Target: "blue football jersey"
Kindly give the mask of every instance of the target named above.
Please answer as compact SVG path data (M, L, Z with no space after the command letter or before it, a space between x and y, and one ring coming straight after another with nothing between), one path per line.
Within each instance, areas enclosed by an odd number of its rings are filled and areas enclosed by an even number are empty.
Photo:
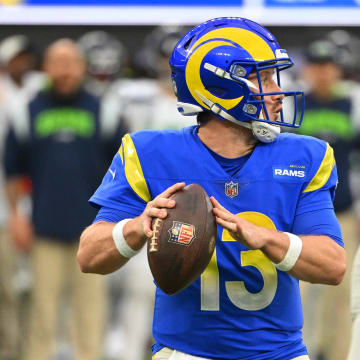
M291 134L281 134L275 142L269 144L259 143L239 172L231 176L221 167L197 136L197 125L182 130L144 131L124 136L121 146L101 185L90 200L94 204L128 212L136 216L140 215L148 202L176 182L195 183L200 184L210 196L214 196L229 211L257 225L292 233L294 220L297 215L331 207L337 181L336 167L332 149L327 143L310 137ZM153 334L156 341L155 351L165 346L193 355L210 359L245 360L284 360L307 353L302 338L303 319L298 280L287 273L276 269L270 260L259 250L252 250L233 240L228 231L218 226L218 236L215 251L208 267L194 283L177 295L168 296L157 287L153 323Z

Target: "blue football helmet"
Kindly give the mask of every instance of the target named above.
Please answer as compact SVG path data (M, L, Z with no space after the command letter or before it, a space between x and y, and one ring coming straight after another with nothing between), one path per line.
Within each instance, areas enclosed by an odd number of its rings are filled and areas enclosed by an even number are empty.
M294 64L285 50L281 49L275 37L266 29L260 25L248 19L237 17L224 17L207 21L193 28L182 37L175 47L170 58L171 74L174 91L178 99L178 110L184 115L194 115L206 110L220 118L252 129L255 136L264 142L270 142L274 140L280 131L280 126L284 126L296 128L300 126L304 110L304 95L302 91L287 91L268 93L263 92L261 83L260 70L274 68L278 84L280 88L280 71L290 67ZM270 121L263 96L281 94L287 98L292 97L293 102L291 120L286 122L282 110L277 121ZM249 73L256 72L259 85L259 89L248 79Z

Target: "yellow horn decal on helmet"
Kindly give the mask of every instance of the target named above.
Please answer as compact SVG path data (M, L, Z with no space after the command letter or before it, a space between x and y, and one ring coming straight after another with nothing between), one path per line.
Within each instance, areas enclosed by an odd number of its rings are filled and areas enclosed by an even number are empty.
M205 88L202 82L200 75L200 67L203 60L206 54L211 50L217 47L224 45L235 46L229 42L223 41L211 41L200 46L192 55L188 61L185 72L187 86L191 94L197 102L201 104L205 107L208 107L201 99L196 93L196 91L200 93L206 98L228 110L234 107L242 100L242 96L237 98L231 99L223 99L216 96L212 94L207 90Z
M270 60L275 58L275 55L270 47L265 40L258 35L250 31L240 28L228 27L226 28L219 28L214 30L207 33L198 40L192 47L189 53L193 50L200 44L208 40L229 40L239 45L247 51L253 58L256 61Z

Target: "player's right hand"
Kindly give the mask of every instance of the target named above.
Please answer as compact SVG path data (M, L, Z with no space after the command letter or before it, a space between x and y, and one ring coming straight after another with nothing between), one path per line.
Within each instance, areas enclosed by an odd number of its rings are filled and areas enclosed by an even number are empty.
M175 201L169 198L176 192L181 190L185 187L185 183L177 183L168 188L162 193L157 196L151 201L147 205L141 216L140 215L142 230L143 234L148 238L152 237L153 233L152 226L152 219L157 217L162 219L166 218L167 214L166 208L172 208L176 205Z

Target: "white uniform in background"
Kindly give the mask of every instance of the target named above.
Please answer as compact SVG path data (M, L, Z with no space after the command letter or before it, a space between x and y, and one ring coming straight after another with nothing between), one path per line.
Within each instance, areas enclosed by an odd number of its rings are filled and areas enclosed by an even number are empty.
M114 116L121 114L124 118L132 132L147 129L159 129L172 128L177 129L196 124L196 116L183 116L177 111L176 104L177 100L173 94L169 84L150 79L135 79L129 80L125 79L116 81L109 90L105 96L106 105L114 111Z
M110 275L110 279L113 297L121 296L111 320L111 328L106 339L105 354L109 359L134 360L143 360L146 354L150 354L151 336L151 325L153 313L153 302L155 287L148 263L146 249L146 245L137 256L130 260L127 266ZM175 98L168 84L163 84L159 80L145 79L117 80L104 97L104 108L115 117L122 116L132 132L147 129L159 129L172 128L177 129L196 124L196 116L183 116L177 111Z
M22 328L24 324L20 323L18 317L25 314L19 314L18 296L30 290L31 284L31 275L29 268L27 256L22 254L17 254L7 233L6 229L9 211L4 187L5 183L4 178L3 168L1 165L0 172L0 358L15 358L19 353L20 337L24 336ZM5 138L8 127L9 112L11 107L21 103L32 97L45 83L45 78L42 73L30 72L24 78L22 87L18 86L7 74L2 73L0 76L0 155L2 160ZM19 204L25 211L26 202Z
M352 268L351 289L351 297L350 301L352 318L353 323L352 328L352 334L350 347L348 356L346 360L358 360L360 352L360 247L358 247Z
M0 110L1 114L0 125L0 138L1 156L4 143L4 138L8 129L8 121L11 117L12 108L19 108L19 104L25 103L32 99L35 94L41 89L45 87L47 81L47 77L44 73L36 71L29 71L23 78L21 87L13 81L9 75L4 73L0 73ZM3 228L8 222L8 211L7 200L4 191L4 175L1 167L0 172L0 227ZM15 285L18 290L26 290L29 284L26 284L26 278L28 278L30 274L26 275L24 273L24 277L18 278L18 281L15 281ZM30 206L30 200L22 199L19 205L22 211L31 211Z
M347 258L347 270L344 278L339 288L328 287L324 285L301 282L302 300L304 312L304 321L303 336L311 359L316 358L318 354L323 352L326 359L340 360L340 354L346 354L350 340L351 321L349 311L350 307L352 318L352 323L350 351L347 360L355 360L360 359L360 255L359 248L354 258L360 234L360 168L357 155L351 160L350 185L354 206L343 214L337 214L341 225ZM351 125L355 132L360 134L360 84L350 80L338 82L336 92L350 98L352 106L350 116L352 121ZM310 89L309 85L304 83L303 90ZM341 330L341 336L339 337L337 330ZM354 212L354 207L359 209ZM358 219L356 224L355 214ZM358 232L354 226L358 227ZM331 343L331 347L326 345Z

